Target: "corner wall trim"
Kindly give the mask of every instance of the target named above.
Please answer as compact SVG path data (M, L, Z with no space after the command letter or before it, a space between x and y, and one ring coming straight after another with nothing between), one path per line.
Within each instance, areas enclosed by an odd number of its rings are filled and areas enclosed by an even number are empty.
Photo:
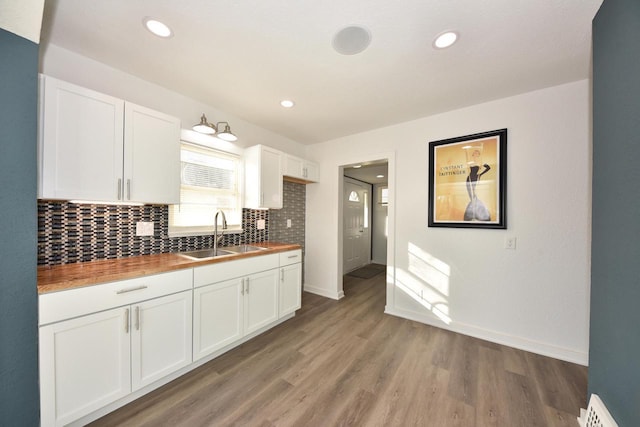
M309 292L317 295L329 298L336 300L339 300L345 296L343 291L338 292L338 291L333 292L329 290L304 283L303 289L305 292Z

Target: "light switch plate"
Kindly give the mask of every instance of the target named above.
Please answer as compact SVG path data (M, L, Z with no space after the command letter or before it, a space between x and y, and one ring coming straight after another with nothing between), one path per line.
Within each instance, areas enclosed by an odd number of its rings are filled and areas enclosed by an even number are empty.
M256 223L256 228L259 230L264 230L266 227L266 221L262 219L263 220L257 220Z
M506 237L504 243L504 247L505 249L514 250L516 249L516 237Z
M136 223L136 236L153 236L154 234L154 222L148 222L140 221Z
M291 219L287 219L286 222L286 226L287 228L291 228L292 227L292 223Z

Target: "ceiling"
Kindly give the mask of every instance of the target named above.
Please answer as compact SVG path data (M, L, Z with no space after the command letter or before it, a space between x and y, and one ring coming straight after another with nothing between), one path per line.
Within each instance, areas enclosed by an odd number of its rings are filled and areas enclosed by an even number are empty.
M591 21L603 0L319 0L46 0L41 44L52 43L203 102L303 144L311 144L525 92L590 77ZM371 45L360 54L341 55L331 47L334 34L349 25L362 26L371 32ZM166 40L155 36L143 28L142 20L149 15L169 25L175 34ZM436 35L449 28L460 32L459 42L447 49L437 50L431 46ZM295 100L295 107L287 110L278 104L283 98Z
M388 163L385 161L383 162L364 163L357 167L349 166L344 168L343 175L352 178L371 184L388 184Z

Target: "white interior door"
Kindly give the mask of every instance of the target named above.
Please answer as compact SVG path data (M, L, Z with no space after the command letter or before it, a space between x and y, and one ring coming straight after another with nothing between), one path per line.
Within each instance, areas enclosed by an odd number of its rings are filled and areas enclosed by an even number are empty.
M350 178L344 177L344 184L343 207L344 216L343 251L343 273L347 273L356 269L369 263L371 239L370 234L369 220L370 204L370 185Z

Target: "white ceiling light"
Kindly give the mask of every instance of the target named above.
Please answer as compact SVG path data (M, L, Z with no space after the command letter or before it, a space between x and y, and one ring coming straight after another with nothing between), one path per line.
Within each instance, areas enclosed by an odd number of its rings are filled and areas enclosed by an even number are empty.
M458 37L458 33L454 31L446 31L439 34L435 39L433 43L434 48L438 49L442 49L447 48L453 45L457 41Z
M345 55L355 55L365 50L369 45L371 41L371 34L367 29L357 26L349 26L344 28L337 33L335 35L332 42L333 48L339 53Z
M280 103L281 106L285 108L291 108L295 105L294 101L290 100L282 100Z
M165 24L153 18L149 17L144 17L143 22L145 28L158 37L167 38L171 37L173 34L171 29Z
M377 177L375 178L384 178L384 175L380 174L375 176Z
M354 165L353 168L358 169L356 168L360 168L363 166L360 164L356 165Z

